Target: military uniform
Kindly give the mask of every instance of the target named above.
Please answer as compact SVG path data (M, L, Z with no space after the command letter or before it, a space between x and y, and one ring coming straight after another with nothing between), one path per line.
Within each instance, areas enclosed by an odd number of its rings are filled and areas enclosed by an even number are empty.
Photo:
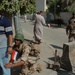
M19 36L21 35L17 35L15 38L15 40L21 40L22 41L22 45L21 43L19 47L15 45L13 47L14 51L15 49L19 52L20 50L21 54L17 61L15 59L14 63L16 63L20 61L24 61L26 63L22 65L21 64L21 68L20 71L21 69L20 75L28 75L26 74L30 73L30 69L32 68L35 63L36 65L37 60L38 62L38 57L39 57L38 53L40 53L39 45L37 44L32 44L30 45L24 42L23 41L21 36L23 35ZM13 73L12 75L14 75ZM13 70L14 70L14 69L13 68Z
M11 68L11 73L12 71L11 75L16 75L14 74L21 75L27 75L28 71L28 62L27 62L30 50L31 50L31 47L27 44L29 43L24 42L24 36L21 34L16 34L14 39L14 43L15 42L13 46L13 50L16 50L18 53L18 58L12 62L14 63L14 64L20 61L24 61L25 63L23 65ZM20 45L21 46L17 45L16 44L16 40L19 40L21 42Z
M66 34L70 36L68 38L70 43L71 42L74 40L75 40L75 19L71 19L70 23L66 28Z
M25 64L21 66L21 71L20 75L27 75L28 71L28 62L27 62L30 50L31 50L30 46L29 46L25 43L23 43L20 47L19 51L20 50L23 50L22 53L21 57L16 61L15 59L14 63L21 61L24 61L25 63Z
M37 63L40 58L40 49L38 44L31 44L30 47L31 45L31 49L28 57L28 61L29 65L28 63L29 67L29 73L33 74L31 73L35 72L37 65Z

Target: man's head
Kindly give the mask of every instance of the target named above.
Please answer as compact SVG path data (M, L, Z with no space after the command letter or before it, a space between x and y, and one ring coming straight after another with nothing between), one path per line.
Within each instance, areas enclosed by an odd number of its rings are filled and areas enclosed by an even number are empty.
M23 34L19 34L21 33L17 34L16 33L14 40L17 45L23 43L24 42L24 38Z
M43 15L43 11L38 12L42 15Z
M75 25L75 19L72 19L71 22L72 25Z

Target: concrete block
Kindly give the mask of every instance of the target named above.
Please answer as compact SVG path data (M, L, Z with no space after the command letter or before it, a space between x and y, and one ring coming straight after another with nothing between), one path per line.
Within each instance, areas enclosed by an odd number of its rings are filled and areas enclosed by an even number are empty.
M73 71L71 72L75 73L75 41L71 42L63 44L63 53L61 59L61 64L62 62L61 67L69 71Z

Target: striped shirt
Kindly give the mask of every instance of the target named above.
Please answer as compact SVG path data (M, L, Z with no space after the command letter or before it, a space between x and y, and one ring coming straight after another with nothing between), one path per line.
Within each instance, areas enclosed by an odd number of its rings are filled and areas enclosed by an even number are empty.
M4 34L8 35L13 34L12 30L12 26L10 22L6 17L2 16L0 20L0 34Z

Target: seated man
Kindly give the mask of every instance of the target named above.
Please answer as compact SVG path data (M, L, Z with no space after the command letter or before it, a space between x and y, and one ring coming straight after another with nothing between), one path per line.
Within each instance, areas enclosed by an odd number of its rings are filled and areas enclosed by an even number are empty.
M28 73L33 73L34 72L33 65L37 62L38 59L38 54L37 54L38 52L35 51L36 50L36 48L32 48L32 46L30 46L28 44L24 42L24 38L22 34L18 34L15 37L14 41L15 42L13 46L13 51L11 55L11 59L10 62L5 65L5 68L11 68L11 71L14 70L14 67L18 67L18 66L21 66L21 73L19 73L19 71L16 72L16 69L15 71L14 74L10 74L13 75L16 74L18 72L20 75L27 75ZM17 60L13 59L13 56L16 50L18 52L18 57ZM35 45L33 45L34 47ZM19 69L19 68L18 68ZM13 72L12 72L13 73ZM16 72L16 73L15 72Z
M14 38L15 43L13 47L13 49L21 53L20 54L20 55L17 61L15 60L10 59L12 60L4 66L6 67L4 68L10 68L14 67L21 66L21 73L19 74L23 75L27 75L28 71L26 67L27 65L27 61L29 53L31 48L29 47L27 43L24 42L24 38L22 34L16 34L15 39Z

